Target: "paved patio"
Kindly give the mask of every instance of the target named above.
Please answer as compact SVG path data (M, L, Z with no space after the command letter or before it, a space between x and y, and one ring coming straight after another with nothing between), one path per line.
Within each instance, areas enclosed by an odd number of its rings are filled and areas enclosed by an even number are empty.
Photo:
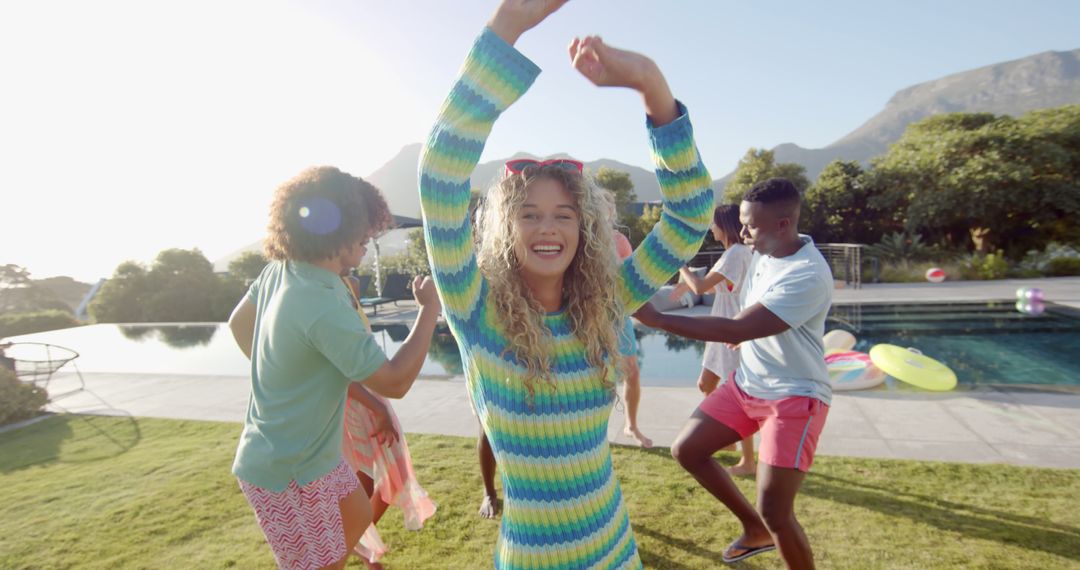
M819 454L828 455L1009 464L1080 469L1080 393L1074 388L981 388L939 393L902 390L836 393L828 422L819 445ZM122 415L239 422L243 420L248 398L248 378L233 376L190 376L176 375L84 374L86 389L57 399L49 408L57 412ZM837 303L1000 299L1011 297L1018 286L1040 286L1049 300L1080 308L1080 278L1053 279L931 284L889 284L837 290ZM394 405L407 432L473 436L478 432L461 380L420 379L407 396ZM642 430L660 446L669 446L701 397L688 378L688 388L645 388L639 420ZM396 307L382 307L375 322L400 322L412 319L416 309L408 302ZM623 434L622 409L613 411L609 434L614 443L632 443ZM75 385L74 374L65 374L54 381L54 394Z

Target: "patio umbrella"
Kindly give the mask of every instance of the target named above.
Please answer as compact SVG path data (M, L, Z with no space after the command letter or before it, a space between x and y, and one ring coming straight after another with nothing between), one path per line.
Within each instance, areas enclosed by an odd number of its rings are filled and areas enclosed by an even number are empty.
M373 238L374 252L374 283L378 297L382 295L382 279L380 261L380 246L377 238ZM390 229L400 229L419 228L423 225L421 219L396 215L392 215L393 219L393 225Z

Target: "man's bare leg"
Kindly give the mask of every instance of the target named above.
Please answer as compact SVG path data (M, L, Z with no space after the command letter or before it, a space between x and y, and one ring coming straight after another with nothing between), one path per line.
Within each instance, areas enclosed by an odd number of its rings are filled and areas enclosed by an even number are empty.
M793 468L781 468L761 463L758 472L758 507L769 531L787 567L791 569L809 570L814 568L813 551L804 532L794 515L794 500L806 474Z
M712 418L699 410L695 410L672 447L672 455L702 486L726 506L739 520L743 527L743 534L733 543L751 549L772 544L773 538L761 517L735 484L731 477L713 457L718 450L742 439L736 431ZM725 552L725 556L735 556L738 552Z
M371 523L371 514L369 498L361 487L340 500L339 505L345 538L346 553L344 557L337 562L324 568L336 570L344 568L350 554L358 541Z

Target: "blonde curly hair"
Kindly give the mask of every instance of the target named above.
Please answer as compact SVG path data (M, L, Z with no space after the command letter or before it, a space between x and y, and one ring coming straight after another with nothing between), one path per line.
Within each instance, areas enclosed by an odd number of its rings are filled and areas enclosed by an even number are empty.
M560 183L571 195L579 220L579 244L563 279L563 299L572 330L585 346L585 356L589 365L600 369L602 385L613 392L622 367L612 364L619 355L618 333L625 317L615 286L619 262L615 253L613 226L614 198L609 191L599 188L577 171L551 165L526 167L520 174L508 174L489 190L477 215L476 224L477 260L480 271L486 279L511 351L528 370L524 382L531 399L540 383L555 389L550 372L552 335L543 322L545 310L533 296L521 276L522 262L515 253L516 233L515 224L527 196L527 188L536 180L549 179Z

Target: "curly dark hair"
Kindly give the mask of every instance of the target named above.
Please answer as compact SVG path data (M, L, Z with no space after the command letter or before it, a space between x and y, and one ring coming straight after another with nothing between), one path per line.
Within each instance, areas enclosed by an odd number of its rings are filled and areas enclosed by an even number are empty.
M276 189L271 206L267 237L264 243L264 252L269 259L313 262L334 256L343 249L376 236L393 226L393 218L380 191L369 183L333 167L310 167Z

